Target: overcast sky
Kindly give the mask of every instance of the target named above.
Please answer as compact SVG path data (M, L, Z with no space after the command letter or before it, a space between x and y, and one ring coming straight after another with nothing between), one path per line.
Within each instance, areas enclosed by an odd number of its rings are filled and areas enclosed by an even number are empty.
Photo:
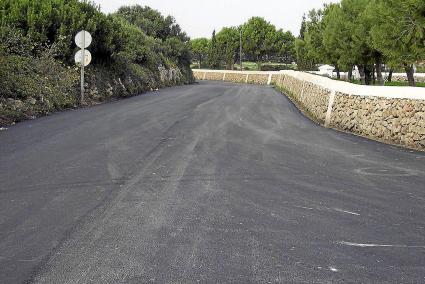
M143 6L147 5L159 11L165 15L172 15L191 38L204 37L210 37L213 30L219 30L225 26L236 26L244 22L252 16L262 16L272 23L278 28L291 31L295 36L299 34L301 20L304 13L313 8L319 8L325 3L329 3L331 0L93 0L100 5L103 11L109 13L116 11L121 5L139 4Z

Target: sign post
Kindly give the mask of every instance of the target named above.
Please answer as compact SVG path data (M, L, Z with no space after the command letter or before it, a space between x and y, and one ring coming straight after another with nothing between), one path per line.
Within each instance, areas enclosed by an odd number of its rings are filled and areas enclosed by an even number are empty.
M84 95L85 89L84 85L85 75L85 67L89 65L92 59L91 53L87 50L85 49L89 47L92 42L92 37L90 33L86 31L83 30L78 33L75 38L75 42L78 47L82 49L75 54L75 61L77 65L80 65L81 69L81 89L80 104L84 104Z

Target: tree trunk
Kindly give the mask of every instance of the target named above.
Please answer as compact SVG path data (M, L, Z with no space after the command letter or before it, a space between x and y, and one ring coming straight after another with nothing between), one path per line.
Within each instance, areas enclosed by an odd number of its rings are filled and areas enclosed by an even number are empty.
M362 85L366 85L366 79L365 70L365 66L363 65L358 65L358 69L360 76L361 83Z
M383 86L385 83L382 73L382 59L381 55L377 55L376 58L376 70L378 85Z
M340 80L341 78L339 66L336 64L335 67L336 65L335 69L337 74L337 79Z
M392 82L393 71L392 67L389 71L388 77L387 80L388 82Z
M348 71L347 80L347 81L351 82L352 81L353 71L353 67L350 67Z
M199 56L199 69L203 68L202 67L202 56Z
M261 71L261 66L260 57L261 56L257 55L257 67L258 71Z
M407 75L409 86L416 86L414 76L414 72L413 65L404 64L404 67Z
M373 67L372 69L370 65L365 64L364 66L365 80L365 84L367 85L371 85L372 81L372 75Z

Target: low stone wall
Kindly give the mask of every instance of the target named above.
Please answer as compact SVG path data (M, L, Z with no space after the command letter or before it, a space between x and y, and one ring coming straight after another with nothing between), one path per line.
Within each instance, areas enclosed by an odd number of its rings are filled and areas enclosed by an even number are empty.
M394 73L392 77L392 81L399 82L406 82L408 81L407 76L406 74L400 73ZM425 81L425 74L421 73L422 74L415 74L414 78L416 83L424 83Z
M275 84L280 77L280 72L273 71L271 72L266 72L246 71L242 72L238 71L231 71L209 70L203 70L195 69L193 71L194 75L197 80L204 80L225 81L238 83L261 84L266 85Z
M335 102L332 111L332 117L330 125L333 127L379 139L386 141L390 141L395 143L412 147L425 149L425 100L397 99L392 99L377 97L349 96L338 93L335 98Z
M273 84L279 87L291 97L310 116L323 125L385 142L422 150L425 150L425 88L367 86L357 85L297 71L260 72L215 71L207 70L194 70L195 77L199 80L220 80L243 83L268 84Z

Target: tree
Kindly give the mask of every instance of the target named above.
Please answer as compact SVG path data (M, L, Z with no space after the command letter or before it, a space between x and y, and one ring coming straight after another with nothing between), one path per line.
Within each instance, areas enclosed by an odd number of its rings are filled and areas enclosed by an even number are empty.
M114 17L122 19L141 30L150 39L143 41L151 44L149 48L143 47L135 49L141 51L146 61L151 62L155 58L161 58L162 60L157 64L170 65L177 65L181 67L190 65L191 58L189 38L187 36L181 29L179 25L175 23L175 19L170 16L165 17L155 10L148 7L143 7L139 5L121 7L114 15ZM158 53L153 55L150 51Z
M299 70L314 70L315 66L313 60L309 57L308 52L306 48L305 36L307 23L306 22L306 17L304 13L302 20L299 36L298 37L295 41L295 50L297 65Z
M306 17L304 13L302 20L299 36L298 38L302 40L304 40L304 36L306 31Z
M317 63L329 63L335 66L338 78L340 78L339 72L341 67L349 70L349 77L351 77L351 71L354 65L357 65L361 75L363 84L370 84L374 77L375 70L377 71L379 84L384 84L381 69L383 57L381 53L370 45L370 31L374 21L365 16L365 10L371 0L342 0L341 3L325 5L323 10L316 11L314 10L310 11L308 20L305 24L305 32L304 34L305 46L308 56Z
M425 60L425 2L422 0L372 0L369 6L370 14L374 15L375 23L371 29L372 43L375 48L383 53L393 63L399 64L404 66L410 87L415 85L413 64L421 60Z
M235 27L225 27L216 35L218 47L225 61L227 69L234 70L234 64L236 60L239 51L240 45L240 35L239 30Z
M276 54L280 61L284 63L290 64L295 61L296 61L295 38L291 32L285 32L281 29L277 31L276 36L277 40L276 45L277 54Z
M198 62L199 66L199 68L202 68L202 64L208 54L210 42L207 38L197 38L199 39L194 39L190 41L191 46L191 50L194 58L196 58Z
M310 71L314 70L315 68L315 64L312 58L310 58L307 50L305 41L302 39L298 38L295 42L295 47L297 58L297 65L299 70Z
M74 41L74 36L79 30L84 29L92 33L94 40L91 49L95 63L109 61L115 53L119 52L117 43L120 37L119 27L115 26L111 18L100 12L99 7L95 6L89 2L73 0L52 0L48 1L36 0L2 0L0 3L0 8L3 12L1 22L2 27L13 27L19 30L34 42L38 44L38 48L33 49L34 55L43 49L50 46L55 43L60 48L55 55L56 58L68 63L73 62L73 55L75 46Z
M323 44L323 32L324 28L322 18L323 14L323 10L318 10L312 9L308 14L308 19L305 23L305 30L304 35L305 49L307 53L308 58L310 58L315 64L322 63L328 61L325 54L326 54L325 46Z
M211 69L220 69L221 65L221 56L219 48L218 50L218 45L216 37L216 34L215 29L212 34L212 36L211 43L209 47L208 58L208 64Z
M275 26L271 24L264 19L260 17L254 17L250 19L243 25L242 30L244 46L244 51L255 59L260 69L261 62L266 55L269 55L276 51L276 47L277 37L276 30Z
M165 41L166 39L171 37L175 37L179 38L183 42L187 42L189 39L185 33L181 31L181 29L179 25L175 23L175 19L170 16L165 17L159 12L149 7L143 7L139 5L132 6L123 6L117 11L116 15L121 17L125 19L130 23L139 27L146 35L161 39Z
M323 38L324 54L327 62L329 62L340 68L348 69L350 73L354 65L358 62L352 41L353 27L352 19L348 19L343 9L340 4L332 4L325 7L323 19Z

